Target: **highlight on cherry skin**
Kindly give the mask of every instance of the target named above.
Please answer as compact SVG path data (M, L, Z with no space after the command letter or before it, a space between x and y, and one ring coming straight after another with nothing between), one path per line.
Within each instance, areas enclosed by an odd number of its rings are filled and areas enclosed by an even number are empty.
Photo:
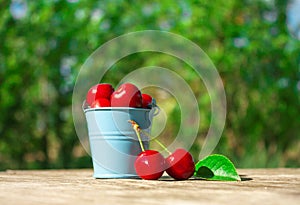
M111 99L110 97L112 107L130 107L141 108L142 106L142 95L140 90L134 85L130 83L125 83L121 85L120 86L116 91L114 91L111 95Z

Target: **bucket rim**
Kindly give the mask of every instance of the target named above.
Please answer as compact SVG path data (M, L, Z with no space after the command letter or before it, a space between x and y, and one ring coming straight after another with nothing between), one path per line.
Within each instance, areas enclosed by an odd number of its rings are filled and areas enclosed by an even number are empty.
M148 108L141 108L125 107L99 107L95 108L88 108L84 109L85 114L86 112L97 111L121 111L128 110L147 111L151 111L153 108L152 109Z

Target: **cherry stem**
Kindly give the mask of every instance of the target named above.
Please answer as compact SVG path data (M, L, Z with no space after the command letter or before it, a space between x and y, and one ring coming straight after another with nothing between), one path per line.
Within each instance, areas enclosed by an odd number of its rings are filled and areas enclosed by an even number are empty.
M160 145L170 156L172 154L159 140L155 139L153 140Z
M141 129L140 129L139 125L134 121L130 120L128 121L132 124L133 128L136 132L140 141L141 144L140 135L139 131L140 132L141 132L145 135L151 140L152 140L150 135L146 132ZM156 143L160 145L167 153L171 155L172 154L167 148L167 147L162 144L159 140L155 139L153 139ZM142 150L144 151L143 148L142 146Z
M139 141L141 149L142 149L142 152L146 151L145 150L144 146L141 139L140 132L139 133L140 129L139 125L135 122L131 120L127 121L129 122L133 125L132 126L135 131Z

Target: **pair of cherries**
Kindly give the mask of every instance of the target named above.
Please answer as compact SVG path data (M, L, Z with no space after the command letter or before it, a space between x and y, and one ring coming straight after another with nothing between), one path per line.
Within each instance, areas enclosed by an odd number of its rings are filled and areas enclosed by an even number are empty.
M91 108L104 107L123 107L146 108L151 108L152 104L152 97L147 94L142 94L140 90L134 85L130 83L125 83L119 86L119 88L115 91L111 84L106 83L103 83L92 86L89 90L86 97L86 102Z
M135 162L135 168L138 175L143 179L150 180L154 180L158 179L162 176L164 171L166 171L168 175L172 177L177 180L185 180L189 178L194 174L195 168L194 162L192 157L190 153L185 150L181 148L176 150L172 153L165 159L157 150L146 150L140 153L137 158Z
M193 175L195 170L195 166L192 155L184 149L180 148L175 150L172 154L165 146L156 139L155 140L158 144L164 148L169 154L168 158L164 158L158 151L154 150L145 150L141 140L140 134L141 130L136 122L130 121L138 137L142 151L137 157L134 164L137 174L143 179L150 180L154 180L159 179L163 174L165 170L168 175L177 180L185 180L189 178Z

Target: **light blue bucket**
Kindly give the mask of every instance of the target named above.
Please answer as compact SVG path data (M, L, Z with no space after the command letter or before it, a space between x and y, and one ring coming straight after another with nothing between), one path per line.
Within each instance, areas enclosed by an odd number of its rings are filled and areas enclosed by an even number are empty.
M108 108L104 108L84 109L87 122L89 139L92 158L95 178L136 178L137 176L135 171L134 164L136 157L141 151L138 139L131 125L127 120L132 120L138 123L143 131L150 133L152 119L156 111L156 107L152 109L133 108L123 107L114 108L113 106ZM147 150L149 146L149 141L146 136L142 137L143 144Z

